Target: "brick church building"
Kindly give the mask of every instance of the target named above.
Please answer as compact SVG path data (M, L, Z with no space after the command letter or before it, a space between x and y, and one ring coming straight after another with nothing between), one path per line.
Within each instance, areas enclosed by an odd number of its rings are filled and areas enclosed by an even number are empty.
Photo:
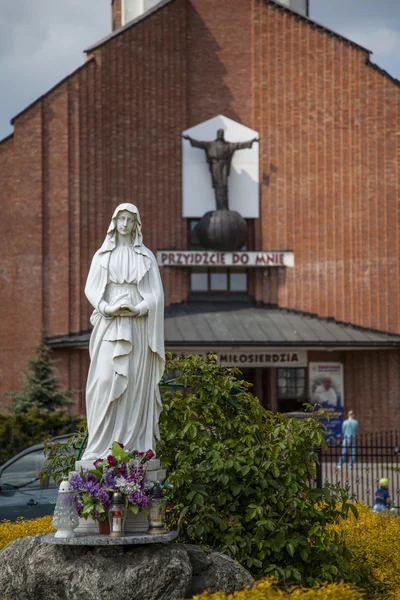
M91 309L83 292L91 258L102 242L114 209L120 202L133 202L141 212L145 244L158 256L166 300L165 327L167 350L217 353L225 364L240 366L265 408L295 412L308 399L330 403L338 418L351 407L356 413L363 431L400 428L400 224L399 219L400 83L371 62L370 51L309 19L307 0L112 0L112 33L87 50L87 62L13 118L14 133L0 142L1 240L0 296L3 309L0 348L0 393L20 388L21 374L44 330L58 363L62 385L78 390L78 409L84 411ZM201 248L193 230L205 210L189 201L196 187L184 160L187 147L181 135L213 119L229 124L231 131L249 128L259 139L253 182L254 212L245 215L247 198L238 201L249 226L247 244L237 253L220 257ZM334 389L336 401L329 402L329 389Z

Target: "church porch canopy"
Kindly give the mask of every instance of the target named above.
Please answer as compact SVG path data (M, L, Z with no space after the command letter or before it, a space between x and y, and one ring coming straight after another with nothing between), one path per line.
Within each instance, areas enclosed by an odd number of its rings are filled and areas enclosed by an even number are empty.
M251 347L270 346L276 348L280 347L369 349L400 348L400 335L356 326L350 323L339 322L332 318L321 318L316 315L259 304L227 301L190 302L170 305L165 310L165 339L166 347L214 348L219 347ZM90 330L78 333L49 337L47 341L52 348L71 348L88 347Z

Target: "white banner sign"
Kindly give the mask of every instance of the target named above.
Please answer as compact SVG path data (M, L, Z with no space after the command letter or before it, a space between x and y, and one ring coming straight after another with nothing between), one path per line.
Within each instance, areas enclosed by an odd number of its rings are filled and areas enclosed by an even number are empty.
M343 377L343 364L338 362L311 362L309 365L309 389L311 402L321 405L328 413L329 419L323 421L327 429L326 434L326 439L328 442L333 441L341 437L342 432L344 388Z
M181 354L192 353L205 355L210 352L216 354L220 362L226 366L232 367L232 366L245 368L246 367L252 368L263 367L279 367L284 368L303 367L307 367L307 351L299 350L266 349L244 350L233 350L211 349L203 352L198 349L190 349L168 348L168 350L174 354Z
M235 252L205 251L186 251L182 250L176 251L159 250L157 253L157 260L160 267L164 266L185 267L241 267L294 267L294 256L293 252L287 251L269 251Z

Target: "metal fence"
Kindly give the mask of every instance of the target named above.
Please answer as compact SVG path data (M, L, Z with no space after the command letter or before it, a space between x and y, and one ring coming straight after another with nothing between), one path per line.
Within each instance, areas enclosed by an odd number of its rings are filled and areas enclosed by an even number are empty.
M320 452L320 464L317 470L317 485L325 483L339 483L344 487L348 486L351 494L354 494L358 501L362 501L371 506L374 504L375 492L379 485L379 479L384 478L389 478L389 491L392 501L396 507L400 507L400 434L396 430L376 433L365 433L357 436L355 447L355 461L350 467L351 449L347 448L347 454L341 469L337 469L342 451L342 444L340 440Z

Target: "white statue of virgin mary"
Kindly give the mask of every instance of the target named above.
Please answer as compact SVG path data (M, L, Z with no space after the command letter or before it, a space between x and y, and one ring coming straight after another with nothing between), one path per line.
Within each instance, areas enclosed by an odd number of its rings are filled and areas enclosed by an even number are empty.
M163 290L157 262L152 252L144 246L142 239L141 222L138 209L129 202L118 206L114 213L103 244L93 257L85 289L85 293L94 310L90 320L93 326L89 349L91 362L88 375L86 401L89 438L87 448L81 460L88 461L107 456L114 441L123 443L126 448L140 451L155 450L156 439L159 439L158 421L162 408L158 385L163 374L165 361L164 342L164 303Z

